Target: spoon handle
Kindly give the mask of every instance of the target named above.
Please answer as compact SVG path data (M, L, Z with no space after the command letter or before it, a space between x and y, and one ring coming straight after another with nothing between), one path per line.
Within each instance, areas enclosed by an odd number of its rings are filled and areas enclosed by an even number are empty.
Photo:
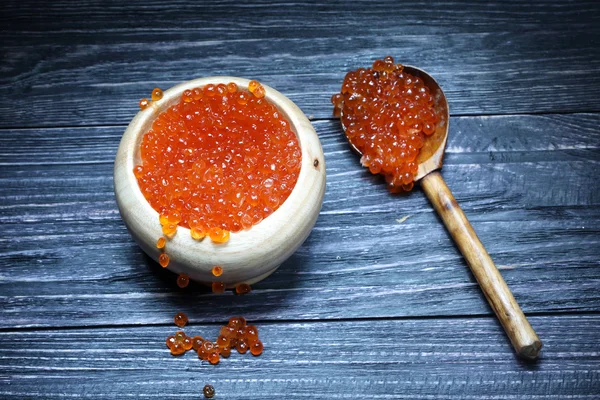
M422 178L421 185L467 262L494 312L501 323L518 354L522 357L530 359L536 359L542 347L542 343L528 321L494 263L480 241L464 213L459 206L439 172L435 171Z

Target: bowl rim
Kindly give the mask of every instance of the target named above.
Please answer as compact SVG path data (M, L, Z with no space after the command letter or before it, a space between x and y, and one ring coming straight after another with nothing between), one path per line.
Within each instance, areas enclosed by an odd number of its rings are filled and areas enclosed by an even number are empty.
M178 227L178 233L171 239L167 239L166 251L171 260L167 268L177 273L186 273L194 280L206 283L216 280L222 281L231 286L241 282L253 283L269 275L300 246L312 229L322 205L325 187L325 163L322 148L316 132L303 112L287 97L265 84L266 99L277 107L290 123L292 131L296 134L301 152L301 167L297 182L288 198L269 216L249 230L231 234L230 240L223 244L216 244L207 239L196 241L191 238L188 228ZM157 239L162 236L161 227L158 221L158 212L151 207L140 190L132 168L139 163L139 149L143 135L147 132L157 115L180 100L182 93L186 90L213 84L235 82L241 90L247 88L250 79L227 76L213 76L189 80L165 90L161 99L153 102L133 118L124 133L116 155L114 175L115 194L121 215L134 239L151 258L157 260L161 252L155 245ZM224 274L217 279L211 275L212 265L223 265Z

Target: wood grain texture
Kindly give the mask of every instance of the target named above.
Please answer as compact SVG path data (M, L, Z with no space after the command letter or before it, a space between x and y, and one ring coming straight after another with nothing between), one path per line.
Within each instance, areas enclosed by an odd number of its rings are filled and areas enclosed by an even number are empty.
M230 75L258 79L287 95L308 114L318 118L331 118L330 96L339 90L344 74L349 70L368 65L375 59L390 54L401 62L423 68L436 78L447 95L452 115L598 111L597 99L600 95L600 11L595 1L515 3L500 1L480 3L476 1L412 2L408 10L391 1L283 2L279 3L227 1L191 3L183 1L148 0L140 3L61 1L57 2L11 1L3 3L1 40L2 44L2 67L0 71L0 127L73 126L125 124L136 109L139 99L148 95L156 85L164 89L192 78L215 75Z
M319 121L314 124L324 146L328 175L327 190L323 210L309 239L278 271L247 296L216 296L194 289L182 292L175 289L174 277L145 257L126 231L115 207L111 175L113 158L124 127L4 130L0 138L0 205L0 327L166 323L179 310L190 312L195 323L240 313L257 320L321 319L492 314L476 283L423 193L417 190L406 196L391 196L380 179L369 175L349 150L337 121ZM597 311L600 306L600 193L595 172L600 160L599 114L539 116L468 117L452 118L443 175L525 312Z
M499 320L517 353L524 358L531 359L536 359L542 347L542 343L530 324L496 266L478 237L469 221L457 202L438 171L434 171L425 176L420 182L421 187L445 225L478 283L489 304Z
M170 355L164 343L165 338L176 330L175 326L58 330L0 332L0 398L59 398L82 397L98 399L111 398L201 398L201 387L210 382L217 391L216 399L437 399L596 399L600 390L600 315L533 317L532 322L545 339L546 348L537 363L522 362L506 349L501 332L494 318L463 318L387 321L346 321L295 323L256 323L266 348L260 358L234 353L215 367L202 362L191 352L177 358ZM217 334L217 324L187 326L185 332L211 337Z

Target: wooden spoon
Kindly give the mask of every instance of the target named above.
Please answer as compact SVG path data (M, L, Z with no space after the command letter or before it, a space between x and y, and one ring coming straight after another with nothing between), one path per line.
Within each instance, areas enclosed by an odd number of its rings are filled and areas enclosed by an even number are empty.
M423 80L434 97L434 106L437 114L440 118L435 131L426 141L417 158L418 170L415 181L420 181L421 185L467 262L478 283L517 352L520 356L529 359L536 359L542 347L542 343L528 321L492 260L477 236L467 218L457 203L438 170L442 167L442 161L448 133L449 113L447 100L438 83L423 70L409 66L404 66L404 71ZM360 154L358 149L350 142L351 147ZM346 128L342 122L344 132Z

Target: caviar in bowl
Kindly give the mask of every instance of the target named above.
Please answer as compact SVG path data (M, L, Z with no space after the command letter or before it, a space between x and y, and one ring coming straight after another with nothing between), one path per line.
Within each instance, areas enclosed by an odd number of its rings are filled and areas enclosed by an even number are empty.
M218 281L230 288L240 283L252 284L268 276L302 244L314 226L322 204L325 188L325 163L320 141L310 122L298 107L286 97L268 86L264 86L264 99L274 106L277 112L289 122L289 128L296 138L300 153L297 178L287 198L269 215L249 228L234 230L226 242L218 243L207 237L201 240L192 239L188 221L179 225L176 234L167 240L163 249L157 248L157 240L164 236L164 227L159 220L160 212L150 204L134 171L143 162L141 148L145 134L151 130L156 119L171 107L182 101L182 97L191 90L221 84L234 83L239 89L248 88L249 80L232 77L208 77L189 81L165 91L161 99L153 102L135 116L127 128L120 143L115 162L114 181L116 199L122 217L130 233L143 250L157 262L164 253L168 254L168 269L179 274L186 274L193 280L208 284ZM216 277L211 270L217 265L222 267L222 274Z

